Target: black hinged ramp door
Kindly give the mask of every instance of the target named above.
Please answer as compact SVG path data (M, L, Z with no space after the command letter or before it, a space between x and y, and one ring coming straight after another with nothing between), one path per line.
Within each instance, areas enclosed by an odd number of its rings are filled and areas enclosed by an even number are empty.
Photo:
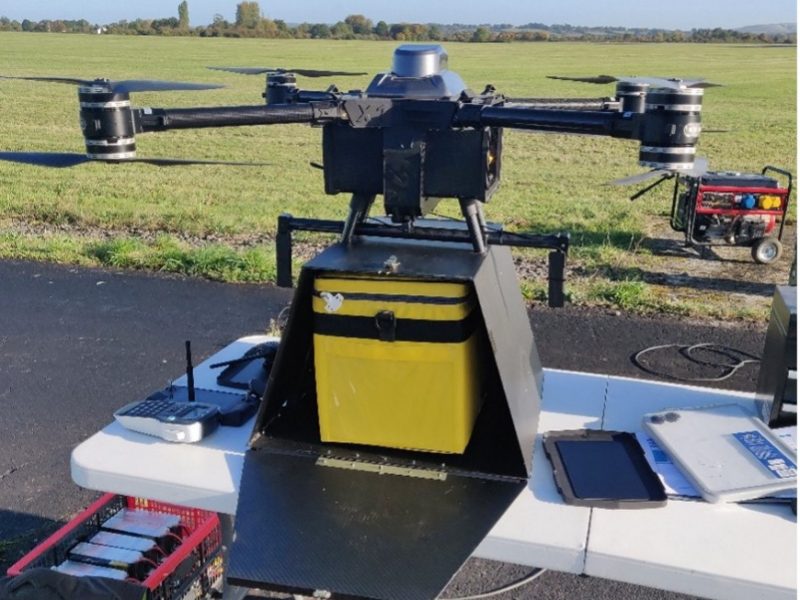
M525 479L491 478L424 470L407 474L379 473L353 461L324 459L308 453L286 453L262 447L246 453L235 526L236 536L231 550L228 581L234 585L309 594L318 590L329 591L332 598L359 598L405 600L430 600L438 595L525 486Z
M231 584L310 595L321 590L320 597L407 600L435 599L528 482L539 409L541 367L508 248L491 246L485 255L475 254L468 245L358 239L351 246L334 245L305 265L300 275L289 318L260 409L250 450L245 455L228 575ZM474 368L480 369L485 398L464 454L431 453L321 442L315 385L312 298L315 278L321 275L375 276L389 261L400 266L389 276L404 280L467 282L474 292L480 308L480 358ZM387 319L382 331L391 338L391 319Z

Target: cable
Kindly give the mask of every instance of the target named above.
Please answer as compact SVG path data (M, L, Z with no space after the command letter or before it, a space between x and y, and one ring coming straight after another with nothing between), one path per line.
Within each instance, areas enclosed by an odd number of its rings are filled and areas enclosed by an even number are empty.
M520 579L499 588L475 595L447 598L441 600L479 600L496 596L503 593L512 591L521 587L533 581L546 572L546 570L544 569L537 568L527 575Z
M431 212L430 215L446 220L454 222L463 222L463 217L453 217L439 213L435 212ZM487 232L502 232L502 226L498 224L492 223L486 223L485 228Z
M175 538L179 543L179 544L183 544L184 540L183 538L179 536L172 532L169 532L167 535Z
M688 382L718 382L723 381L731 377L743 366L760 362L762 358L737 349L714 343L701 343L690 345L672 343L648 347L634 354L631 359L634 365L646 372L659 377ZM687 377L661 372L647 365L642 359L642 355L658 350L668 348L678 348L680 354L690 361L698 365L726 369L722 375L715 377ZM736 362L732 364L705 360L692 356L692 352L701 348L711 352L725 356ZM741 360L736 355L749 357Z
M740 362L744 364L760 362L761 358L743 351L714 343L699 343L681 350L680 352L690 360L698 364L716 367L725 367L729 368L734 367L739 368ZM731 359L735 363L728 365L711 361L705 361L699 358L692 357L691 352L698 348L702 348L708 351L719 354ZM748 360L741 361L737 354L748 357Z
M464 217L454 217L435 212L436 211L431 211L429 214L438 218L449 221L456 222L462 222Z
M276 323L279 330L281 332L283 331L288 323L289 313L292 305L287 305L280 311L276 319Z

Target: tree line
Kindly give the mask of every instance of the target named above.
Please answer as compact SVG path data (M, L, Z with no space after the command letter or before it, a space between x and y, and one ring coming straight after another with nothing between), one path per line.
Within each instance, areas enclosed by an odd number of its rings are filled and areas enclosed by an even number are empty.
M237 4L235 20L230 22L217 13L210 24L191 27L189 19L189 8L187 0L183 0L178 6L178 16L159 19L124 20L102 25L93 24L86 20L43 20L35 22L27 19L19 21L0 16L0 31L52 32L63 33L104 33L120 35L178 35L208 37L246 37L312 39L356 39L410 41L501 42L526 41L684 42L705 43L767 43L796 44L796 33L752 33L720 28L696 29L686 31L649 28L583 27L565 24L549 25L533 22L518 27L510 24L488 25L404 23L375 22L360 14L350 15L335 24L313 23L288 24L283 20L265 18L257 1L244 1Z

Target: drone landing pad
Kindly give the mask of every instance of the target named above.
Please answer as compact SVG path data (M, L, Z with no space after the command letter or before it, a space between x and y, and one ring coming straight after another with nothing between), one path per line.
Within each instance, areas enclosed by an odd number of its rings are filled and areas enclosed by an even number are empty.
M330 591L333 598L392 598L396 600L430 600L438 595L525 486L525 480L491 479L449 473L444 480L393 474L387 474L323 465L316 455L279 452L264 448L246 453L227 580L233 585L311 595L318 590Z

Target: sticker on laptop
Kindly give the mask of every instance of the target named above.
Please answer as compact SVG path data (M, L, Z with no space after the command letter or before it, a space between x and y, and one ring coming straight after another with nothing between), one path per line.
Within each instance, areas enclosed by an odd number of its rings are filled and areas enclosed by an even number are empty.
M795 463L783 452L779 449L761 433L755 430L753 431L745 431L732 434L735 439L776 478L781 479L787 479L796 477L797 473L797 468Z

